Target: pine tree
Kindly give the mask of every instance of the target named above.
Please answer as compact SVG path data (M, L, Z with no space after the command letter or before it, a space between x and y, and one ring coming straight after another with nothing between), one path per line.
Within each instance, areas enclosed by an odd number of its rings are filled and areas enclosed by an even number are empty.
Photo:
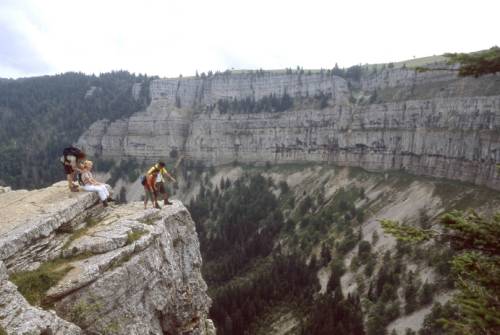
M385 232L403 240L416 242L421 241L436 240L442 243L448 243L457 253L452 259L452 268L458 293L453 298L458 308L459 318L446 320L451 332L455 334L494 335L500 330L500 246L500 212L490 219L485 219L472 210L467 212L453 211L441 217L440 222L444 227L444 232L427 229L421 229L401 224L388 220L380 221Z
M496 46L487 50L479 52L469 53L448 53L444 55L448 60L448 65L459 64L459 69L449 68L439 68L419 67L415 68L417 72L422 72L442 70L451 71L458 70L458 75L463 77L470 76L478 77L484 75L500 72L500 48Z

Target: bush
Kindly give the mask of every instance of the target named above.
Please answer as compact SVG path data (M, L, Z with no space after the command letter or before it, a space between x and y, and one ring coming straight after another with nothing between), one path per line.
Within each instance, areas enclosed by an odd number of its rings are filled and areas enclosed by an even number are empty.
M426 281L421 288L418 300L420 305L426 305L432 302L433 297L435 289L434 286Z
M360 242L358 248L358 256L360 260L362 263L366 263L370 255L371 251L371 246L370 242L364 240Z

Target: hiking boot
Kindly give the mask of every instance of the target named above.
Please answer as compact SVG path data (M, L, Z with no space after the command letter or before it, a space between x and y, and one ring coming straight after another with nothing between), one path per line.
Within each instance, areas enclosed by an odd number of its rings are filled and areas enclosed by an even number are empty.
M109 196L106 200L106 201L111 202L116 202L117 200L110 197Z
M104 200L103 203L103 207L108 207L108 204L107 200Z
M154 208L159 209L160 209L162 208L158 205L160 204L156 204L155 203Z

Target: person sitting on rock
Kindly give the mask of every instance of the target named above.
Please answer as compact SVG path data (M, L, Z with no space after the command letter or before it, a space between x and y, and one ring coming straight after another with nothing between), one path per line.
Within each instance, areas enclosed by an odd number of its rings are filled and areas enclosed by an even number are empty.
M86 156L84 152L77 148L73 147L68 147L63 150L63 155L61 158L61 162L64 167L64 171L67 177L68 185L70 191L74 192L78 192L79 188L77 184L74 183L76 173L80 173L83 168L83 162Z
M97 182L93 177L91 171L93 166L93 162L89 160L84 162L81 177L83 184L83 188L85 191L94 192L98 193L99 197L102 202L104 207L108 207L108 201L114 201L110 196L109 192L105 184Z

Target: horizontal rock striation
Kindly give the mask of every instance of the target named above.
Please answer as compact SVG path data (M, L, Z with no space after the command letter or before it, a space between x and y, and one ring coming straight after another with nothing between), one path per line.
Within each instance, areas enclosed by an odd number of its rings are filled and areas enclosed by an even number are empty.
M115 158L130 157L152 159L168 157L172 150L184 151L194 159L213 164L221 164L233 162L271 162L276 163L313 161L378 170L404 170L417 174L454 179L500 189L500 174L495 166L500 160L500 76L492 75L479 78L459 78L451 71L417 73L411 69L399 68L365 72L358 78L343 78L324 73L288 73L265 72L220 74L205 78L167 79L154 80L151 84L152 103L145 111L135 114L131 118L110 124L103 120L95 124L79 139L79 144L92 154ZM229 102L248 98L258 100L271 95L280 96L286 93L294 99L294 106L282 112L261 112L245 113L230 111L221 114L216 103L222 99ZM309 99L320 94L328 97L327 103L321 106Z
M84 192L70 193L64 181L46 189L33 191L13 191L0 195L3 216L0 227L0 325L10 334L159 334L216 334L213 325L207 317L210 300L206 293L206 285L201 275L201 258L195 226L188 212L179 201L161 210L144 210L141 202L104 208L100 205L96 194ZM50 306L49 311L30 305L11 281L27 272L22 271L38 269L49 263L55 264L52 271L67 269L60 280L43 294L42 306Z

